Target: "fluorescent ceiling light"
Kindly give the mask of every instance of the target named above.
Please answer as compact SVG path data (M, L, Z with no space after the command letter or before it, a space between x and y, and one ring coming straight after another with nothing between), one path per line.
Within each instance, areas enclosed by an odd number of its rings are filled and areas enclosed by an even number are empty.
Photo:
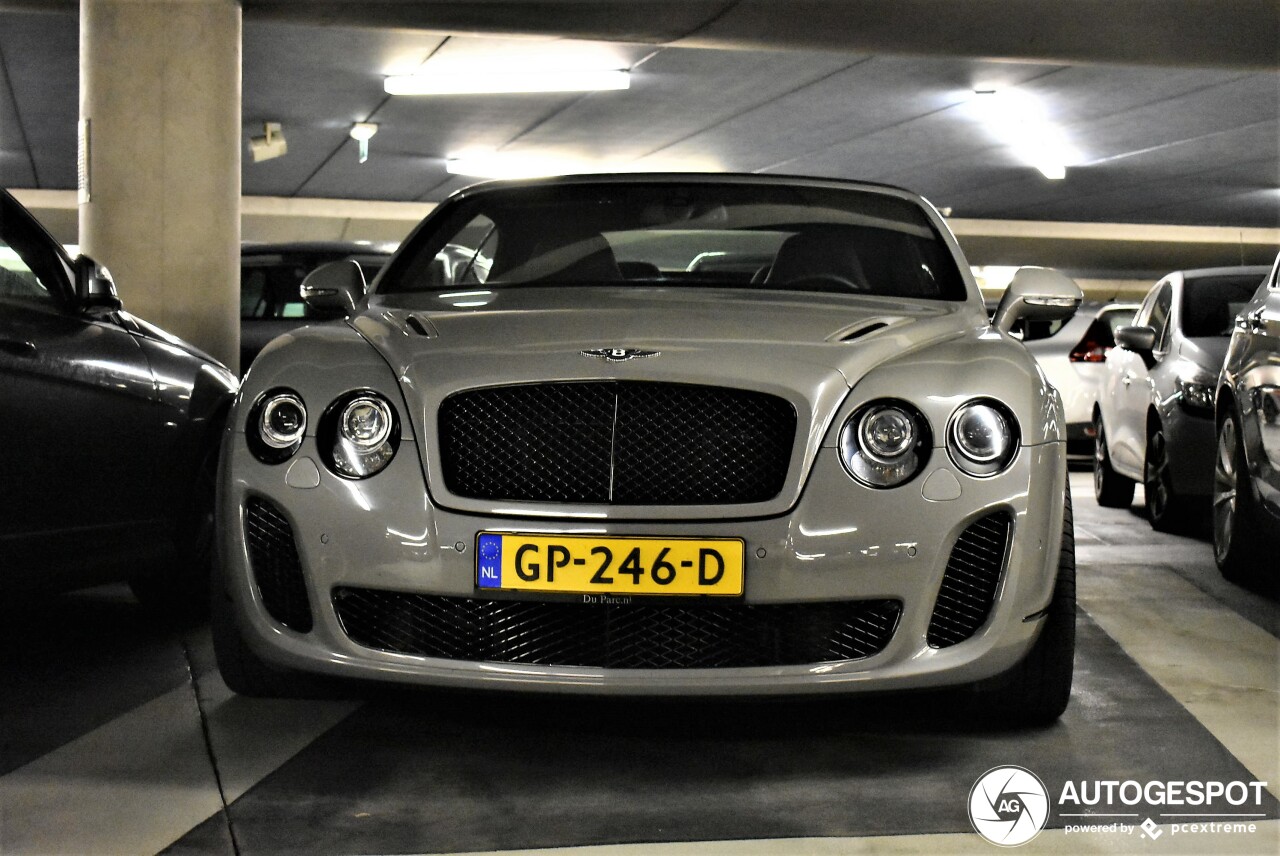
M1047 116L1043 103L1026 93L1013 90L976 90L971 103L975 116L996 140L1008 146L1019 160L1039 170L1047 179L1058 180L1065 178L1067 167L1082 161L1082 155L1067 139L1063 130Z
M520 69L504 70L482 69L463 70L455 68L433 71L428 68L416 74L386 77L384 84L385 92L394 95L431 95L521 93L623 90L630 86L630 72L625 70L557 69Z

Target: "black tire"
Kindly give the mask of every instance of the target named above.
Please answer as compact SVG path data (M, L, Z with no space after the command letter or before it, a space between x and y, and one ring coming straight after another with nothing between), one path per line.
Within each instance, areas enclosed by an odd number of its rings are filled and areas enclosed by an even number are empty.
M1147 517L1153 529L1162 532L1173 532L1178 530L1185 519L1186 499L1176 491L1172 478L1167 440L1160 425L1155 423L1149 427L1144 464L1144 489Z
M340 681L278 667L266 662L253 652L244 640L230 595L226 591L224 583L219 574L214 577L210 606L210 625L216 662L225 683L235 693L251 697L331 699L345 697L347 686Z
M214 515L219 448L215 442L205 453L193 484L189 504L178 524L174 537L175 559L132 577L128 581L135 596L147 609L169 620L182 624L202 620L207 614L209 602L209 583L212 575L215 532Z
M1073 678L1076 631L1076 569L1072 504L1069 489L1065 497L1062 539L1054 591L1040 634L1027 656L1014 668L978 689L972 712L978 721L996 721L1013 726L1039 726L1052 724L1063 714L1069 703Z
M1229 412L1220 422L1215 457L1213 499L1214 560L1225 579L1240 583L1260 578L1266 547L1260 536L1266 525L1261 519L1253 497L1238 424L1234 414Z
M1094 420L1095 439L1093 475L1095 499L1100 506L1111 508L1126 508L1131 505L1135 489L1135 481L1116 472L1111 465L1101 416L1097 415Z

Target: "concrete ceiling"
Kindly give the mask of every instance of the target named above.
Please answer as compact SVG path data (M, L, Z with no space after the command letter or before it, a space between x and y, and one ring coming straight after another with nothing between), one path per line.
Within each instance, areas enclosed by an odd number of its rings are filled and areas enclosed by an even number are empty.
M263 121L281 121L290 148L286 157L242 166L245 195L431 202L472 181L446 173L445 159L468 149L551 155L605 168L690 168L853 177L906 185L963 218L1202 225L1273 228L1280 225L1280 12L1273 0L890 0L543 2L244 0L244 138L261 133ZM63 189L74 187L77 104L77 4L0 1L0 187ZM382 91L383 76L460 55L536 50L605 52L634 73L629 91L582 94L390 97ZM1062 181L1047 180L975 116L973 89L992 87L1017 91L1036 105L1078 155ZM379 123L368 163L359 165L349 126L366 121ZM556 37L594 40L585 46Z

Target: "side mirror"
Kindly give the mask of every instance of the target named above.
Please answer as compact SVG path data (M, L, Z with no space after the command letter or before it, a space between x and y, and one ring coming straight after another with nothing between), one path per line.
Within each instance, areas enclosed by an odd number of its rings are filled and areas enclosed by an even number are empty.
M1154 350L1156 342L1156 332L1151 326L1123 326L1116 329L1115 334L1115 339L1118 346L1127 350L1140 354L1148 355Z
M993 317L993 325L1003 332L1008 333L1019 318L1035 320L1053 320L1071 318L1083 299L1082 291L1073 280L1054 269L1039 267L1022 267L1016 272L999 303Z
M364 297L366 285L362 269L354 260L347 259L324 264L310 272L304 279L299 289L305 303L319 314L333 316L349 316L354 314L357 303Z
M119 311L122 305L112 277L108 269L87 256L79 255L73 263L75 279L75 286L77 302L81 311L94 309L110 311Z

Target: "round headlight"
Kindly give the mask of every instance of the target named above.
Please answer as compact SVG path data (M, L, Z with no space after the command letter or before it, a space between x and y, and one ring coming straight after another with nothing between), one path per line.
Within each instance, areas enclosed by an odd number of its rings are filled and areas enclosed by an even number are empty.
M362 390L343 395L329 407L322 418L319 439L326 462L335 473L346 478L361 479L375 475L386 467L395 455L400 438L399 425L395 410L387 399L378 393Z
M262 395L251 409L246 425L246 438L251 451L260 461L270 464L277 464L289 459L300 447L307 428L307 413L305 405L299 395L291 390L281 388L268 391Z
M290 394L276 394L264 401L259 422L259 429L264 443L274 449L285 449L299 443L305 432L306 422L305 406L297 396Z
M1017 445L1015 425L1011 416L1001 407L992 402L976 401L964 405L953 414L948 432L948 447L957 466L970 475L981 476L993 475L1001 470L1011 461Z
M389 406L381 400L369 397L361 397L353 400L344 407L339 418L339 429L344 439L363 449L372 449L384 443L391 430L392 415Z
M928 425L922 414L909 404L897 401L871 402L854 413L844 424L839 437L841 459L846 469L855 479L871 487L884 488L897 486L909 480L919 472L927 460L930 438Z

